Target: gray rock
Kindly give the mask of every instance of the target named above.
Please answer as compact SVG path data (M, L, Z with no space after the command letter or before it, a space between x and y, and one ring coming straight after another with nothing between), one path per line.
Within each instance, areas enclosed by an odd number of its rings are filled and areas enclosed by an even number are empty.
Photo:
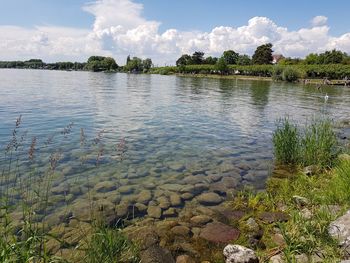
M282 254L277 254L279 255L272 256L269 261L269 263L284 263L286 262L283 257Z
M223 200L218 194L214 193L203 193L197 197L198 202L203 205L215 205L220 204Z
M299 254L301 255L296 255L295 258L296 262L301 263L308 263L310 262L308 256L305 254Z
M303 173L308 176L310 176L314 175L319 171L319 167L316 165L312 165L308 166L303 169Z
M249 231L257 231L259 230L259 226L256 222L254 218L250 217L252 218L250 218L246 221L246 225Z
M163 184L165 185L160 185L159 188L163 190L171 191L175 191L176 192L180 190L183 186L184 185L176 184Z
M339 245L345 248L349 248L350 246L350 209L346 214L340 217L331 223L328 229L328 234L339 241Z
M160 207L156 206L149 206L147 210L148 216L154 218L158 219L161 218L162 214L162 211Z
M305 206L309 204L310 202L307 198L300 196L296 195L295 194L292 198L295 203L300 206Z
M305 219L310 219L312 216L312 212L307 208L303 208L300 212L301 216Z
M225 258L225 262L228 263L258 263L259 261L254 251L248 248L238 245L228 245L223 249L223 254Z

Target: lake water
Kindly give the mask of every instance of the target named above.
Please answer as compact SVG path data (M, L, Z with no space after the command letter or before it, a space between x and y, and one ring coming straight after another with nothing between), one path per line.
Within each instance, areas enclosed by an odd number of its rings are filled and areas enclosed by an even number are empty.
M265 81L216 79L152 75L139 75L29 70L0 70L0 124L1 170L8 169L10 155L6 148L11 139L17 117L21 115L21 123L16 134L19 147L13 154L18 163L12 162L11 171L20 171L9 175L9 179L2 179L2 192L5 188L5 183L14 189L20 178L26 179L30 173L34 174L30 185L34 188L43 186L38 184L50 165L50 154L59 152L59 160L54 175L49 179L52 186L52 210L87 199L87 194L91 188L97 199L113 200L116 204L126 202L133 204L140 202L140 191L147 189L152 195L141 202L146 205L157 205L161 197L173 192L182 197L182 202L193 200L203 192L214 192L219 194L223 200L234 190L247 184L261 190L271 169L273 156L271 139L276 119L288 115L298 122L304 123L316 116L325 115L336 120L350 117L350 89L335 87L325 87L319 90L312 86ZM36 138L32 153L28 153L34 136ZM325 104L324 97L327 92L330 99ZM15 200L20 200L22 196L13 194Z

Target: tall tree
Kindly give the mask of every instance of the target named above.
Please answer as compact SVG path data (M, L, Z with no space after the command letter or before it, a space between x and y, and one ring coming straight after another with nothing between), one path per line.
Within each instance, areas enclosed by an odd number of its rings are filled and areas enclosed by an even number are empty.
M252 62L251 58L247 55L239 55L238 59L237 60L237 64L240 65L251 65L252 63Z
M228 66L224 57L220 57L222 58L219 58L216 64L216 68L219 72L220 70L220 74L223 74L227 72L228 68Z
M253 62L253 64L271 64L273 60L272 54L273 52L271 43L269 43L257 47L257 48L252 58Z
M193 64L192 61L192 57L190 55L186 54L182 55L176 62L176 66L184 66L188 65Z
M193 53L192 58L192 63L196 65L199 64L203 64L204 58L204 53L199 51L197 51Z
M238 61L239 54L232 50L228 50L224 51L222 56L228 65L229 64L237 64L237 59Z

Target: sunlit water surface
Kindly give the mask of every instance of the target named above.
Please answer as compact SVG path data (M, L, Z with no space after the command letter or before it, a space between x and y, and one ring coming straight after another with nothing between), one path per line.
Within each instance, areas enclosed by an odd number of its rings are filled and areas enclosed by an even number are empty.
M261 190L271 169L273 153L271 141L276 119L288 115L302 124L316 116L326 116L336 120L349 117L350 107L350 89L329 87L318 90L312 86L264 81L213 79L154 75L139 75L75 72L20 70L0 70L0 137L2 176L6 177L10 158L14 159L8 178L1 181L3 193L6 183L14 189L22 177L24 182L30 173L36 182L50 171L50 154L57 153L59 158L55 173L50 179L53 189L52 196L64 195L66 198L56 198L52 210L85 198L91 188L98 198L106 198L100 194L121 195L115 201L120 203L124 200L133 203L141 190L151 189L154 201L166 191L182 193L181 186L198 185L201 192L217 192L224 198L231 191L248 184ZM16 120L21 115L21 123L16 133L18 146L17 150L8 146L12 139ZM98 182L112 182L116 187L94 188ZM131 190L117 192L121 186L131 186ZM31 154L30 147L34 136L36 140ZM327 92L330 99L325 104L324 97ZM14 194L14 199L20 200L22 196ZM200 176L198 181L192 176ZM194 196L201 193L193 192ZM34 183L33 188L39 185Z

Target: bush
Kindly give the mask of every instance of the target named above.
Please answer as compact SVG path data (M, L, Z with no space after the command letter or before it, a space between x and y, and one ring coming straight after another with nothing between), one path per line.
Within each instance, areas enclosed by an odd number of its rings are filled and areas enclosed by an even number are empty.
M285 67L277 65L275 66L274 67L272 73L272 79L276 81L280 81L283 80L282 75L284 68Z
M288 118L283 118L285 119L280 119L277 123L277 128L273 135L274 152L277 162L284 164L290 164L294 165L298 163L299 159L300 145L300 137L297 125L291 123Z
M300 73L296 68L291 67L287 67L283 70L282 74L282 78L284 81L293 82L297 81L300 77L301 74Z

